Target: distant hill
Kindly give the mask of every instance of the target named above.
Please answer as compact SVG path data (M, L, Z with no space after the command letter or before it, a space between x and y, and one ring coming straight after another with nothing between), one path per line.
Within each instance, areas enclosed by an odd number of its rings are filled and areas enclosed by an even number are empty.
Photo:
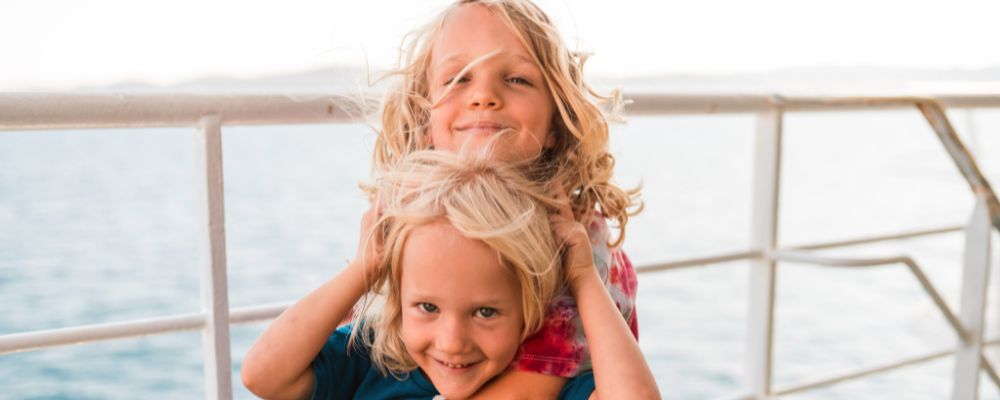
M370 86L367 82L377 80L379 76L374 72L370 78L364 69L351 67L334 66L294 73L264 76L253 78L238 78L219 76L211 76L171 85L153 85L145 83L126 82L107 86L91 86L79 87L73 91L92 92L180 92L189 93L212 92L243 93L349 93L361 91L370 92L379 86Z
M623 88L625 92L715 93L849 94L894 93L987 93L1000 94L1000 67L960 70L905 69L873 67L801 67L753 73L729 74L671 74L619 77L593 76L590 81L601 90L617 87ZM363 68L337 66L294 73L243 79L226 77L209 77L169 86L157 86L139 83L125 83L100 87L81 87L76 91L91 92L177 92L284 93L380 93L386 86L388 81L374 82L384 74L380 71L369 73Z

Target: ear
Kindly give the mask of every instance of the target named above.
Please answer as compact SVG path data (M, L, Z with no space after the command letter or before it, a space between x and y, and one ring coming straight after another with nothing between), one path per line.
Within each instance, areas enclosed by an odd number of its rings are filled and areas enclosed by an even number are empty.
M560 135L563 130L559 128L562 126L562 121L559 119L558 112L555 112L552 117L550 121L549 130L547 134L543 145L543 149L550 149L554 147L561 141L558 135Z
M550 129L546 136L543 146L544 149L549 149L553 148L556 144L556 136L558 132L555 128Z

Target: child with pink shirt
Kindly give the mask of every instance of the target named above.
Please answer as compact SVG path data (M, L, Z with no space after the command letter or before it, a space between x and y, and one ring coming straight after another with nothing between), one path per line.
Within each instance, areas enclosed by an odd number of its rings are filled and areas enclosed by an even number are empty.
M584 56L569 51L548 16L531 1L515 0L483 1L467 0L454 3L424 28L409 36L402 53L398 85L388 90L382 106L382 127L375 149L374 170L385 170L409 153L427 148L455 151L463 147L477 148L499 136L492 151L496 159L523 164L534 180L561 187L568 194L574 219L588 228L594 264L608 292L637 340L638 332L635 302L637 278L632 264L621 249L628 218L642 208L635 191L625 191L611 182L614 160L608 149L607 117L587 96L610 103L608 110L619 109L620 99L599 97L583 79ZM525 398L553 398L567 379L591 368L590 354L575 300L565 295L550 303L542 329L524 342L509 371L484 388L483 395L528 389ZM606 220L614 221L619 233L613 240Z

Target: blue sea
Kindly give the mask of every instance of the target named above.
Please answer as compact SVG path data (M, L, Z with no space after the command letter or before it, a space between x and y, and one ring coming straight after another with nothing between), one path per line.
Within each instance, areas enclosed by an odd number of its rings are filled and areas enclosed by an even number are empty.
M200 309L197 189L193 129L142 129L0 132L0 334L195 312ZM223 127L230 304L234 307L295 300L335 274L354 253L360 216L367 205L356 185L367 178L374 133L365 124ZM973 194L922 117L914 111L789 114L785 126L779 244L793 245L965 223L973 207ZM629 224L625 248L637 265L748 249L751 213L754 115L637 117L612 128L612 150L617 158L617 181L626 188L642 184L646 209ZM777 282L774 369L776 387L945 349L955 344L955 335L911 274L901 265L851 271L781 262ZM640 275L639 298L640 342L666 399L725 398L742 392L748 263L735 263ZM0 355L0 399L48 399L203 398L204 394L200 332L188 332ZM789 397L795 399L948 399L953 359L944 359ZM957 234L822 251L826 254L858 256L910 255L917 260L954 310L959 304L963 237ZM983 171L1000 182L1000 112L954 112L952 121L978 153ZM236 398L253 398L240 384L238 373L243 356L266 323L232 327L233 383ZM996 281L990 291L987 332L993 338L1000 330ZM980 386L983 398L1000 398L1000 393L983 374Z

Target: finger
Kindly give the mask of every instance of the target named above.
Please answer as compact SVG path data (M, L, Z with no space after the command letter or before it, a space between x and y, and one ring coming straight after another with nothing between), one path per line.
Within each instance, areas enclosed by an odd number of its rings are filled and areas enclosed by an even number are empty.
M549 216L550 228L555 238L559 240L564 242L566 238L566 234L567 230L566 225L567 220L562 215L554 214Z
M556 197L563 205L559 208L559 212L561 216L570 220L573 220L574 218L572 210L570 206L570 201L567 194L566 194L565 190L559 182L554 182L553 184Z

